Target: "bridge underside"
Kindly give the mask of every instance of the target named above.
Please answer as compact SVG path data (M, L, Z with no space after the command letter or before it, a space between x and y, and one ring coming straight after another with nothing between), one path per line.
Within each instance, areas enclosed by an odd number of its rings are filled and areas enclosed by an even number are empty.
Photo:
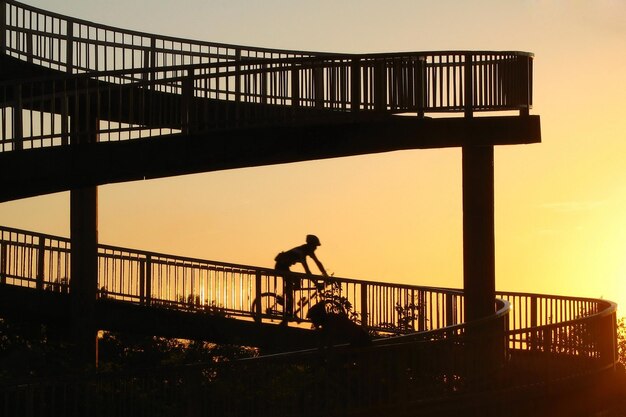
M186 312L160 307L143 306L107 299L96 300L96 314L97 328L103 330L169 337L208 341L216 343L258 347L265 353L300 350L317 346L317 337L314 331L297 327L263 324L211 314L196 312ZM68 331L68 321L71 316L71 302L69 294L31 289L8 285L0 284L0 317L10 318L47 324L64 332Z
M5 201L73 189L72 188L229 169L413 149L538 143L541 139L539 116L527 116L459 118L425 118L390 116L383 120L337 123L328 125L284 126L216 131L204 134L188 135L181 134L134 140L34 149L0 153L0 201Z

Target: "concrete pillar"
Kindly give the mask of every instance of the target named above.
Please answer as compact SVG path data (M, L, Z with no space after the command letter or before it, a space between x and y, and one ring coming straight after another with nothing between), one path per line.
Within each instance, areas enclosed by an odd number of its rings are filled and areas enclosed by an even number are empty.
M70 285L71 307L72 316L71 321L72 338L76 348L77 362L81 365L94 365L97 360L97 329L95 323L95 304L97 292L98 261L97 254L98 237L97 220L97 186L74 189L70 192L71 229L71 274Z
M76 352L76 361L79 366L93 366L97 364L97 331L95 317L95 304L97 295L98 261L98 195L96 186L85 186L80 188L72 189L70 193L70 207L71 267L70 278L71 318L71 332ZM77 96L71 108L70 133L71 146L81 146L96 142L98 121L95 115L90 112L90 97L86 94Z
M494 205L494 146L464 146L462 150L463 198L463 263L465 302L465 315L466 321L476 320L492 314L495 310L495 250Z

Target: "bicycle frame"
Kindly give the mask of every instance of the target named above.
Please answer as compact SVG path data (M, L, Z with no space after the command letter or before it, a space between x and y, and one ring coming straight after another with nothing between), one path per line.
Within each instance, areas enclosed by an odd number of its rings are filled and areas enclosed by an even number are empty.
M314 300L320 300L317 302L323 302L327 297L327 292L329 288L333 291L337 288L332 280L320 278L316 276L306 277L297 277L297 279L304 279L314 282L315 285L311 286L296 288L292 288L292 296L293 310L289 313L290 309L286 308L287 295L287 288L286 280L290 278L285 275L283 283L283 289L282 294L272 291L265 292L261 293L261 300L254 299L253 306L260 302L261 306L261 316L255 316L255 321L260 322L264 319L270 321L279 320L283 323L287 323L294 320L298 323L309 320L304 313L308 311L307 307L311 305ZM337 301L330 301L329 306L335 312L345 312L343 307Z

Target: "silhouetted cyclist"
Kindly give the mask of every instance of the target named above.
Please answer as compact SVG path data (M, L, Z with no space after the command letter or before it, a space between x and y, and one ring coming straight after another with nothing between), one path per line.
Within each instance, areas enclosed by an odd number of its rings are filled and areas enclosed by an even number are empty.
M286 272L284 276L285 284L285 309L288 316L293 316L293 293L295 289L300 289L301 285L301 279L289 274L291 266L297 263L301 263L307 274L311 274L306 258L311 257L318 267L323 276L329 277L323 266L315 254L316 248L321 245L319 238L314 235L307 235L305 244L293 248L287 251L279 253L275 258L275 269L279 271Z

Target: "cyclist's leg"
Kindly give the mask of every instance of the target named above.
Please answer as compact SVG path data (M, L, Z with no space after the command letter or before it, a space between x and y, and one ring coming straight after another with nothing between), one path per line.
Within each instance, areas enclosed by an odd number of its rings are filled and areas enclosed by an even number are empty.
M281 272L284 284L284 310L287 319L293 316L294 302L293 298L294 294L294 287L295 281L290 275L290 270L288 265L283 265L278 263L274 266L276 270Z

